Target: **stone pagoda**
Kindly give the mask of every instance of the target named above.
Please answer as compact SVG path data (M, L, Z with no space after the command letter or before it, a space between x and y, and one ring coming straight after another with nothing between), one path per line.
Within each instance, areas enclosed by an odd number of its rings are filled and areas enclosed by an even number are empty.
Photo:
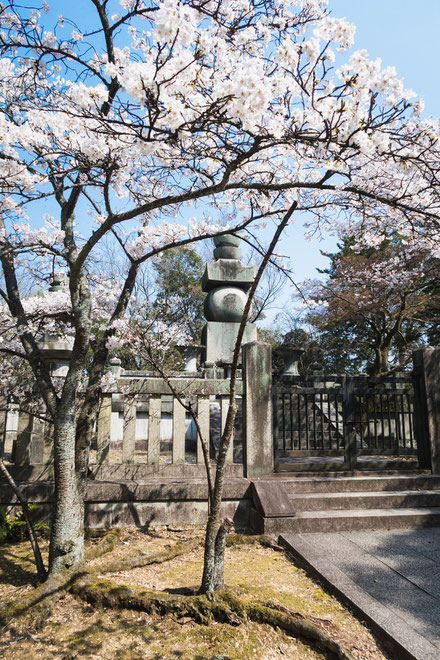
M256 274L256 267L248 266L241 262L240 238L229 234L214 238L214 254L215 262L207 264L202 280L202 290L208 293L204 306L204 314L207 321L202 332L202 343L204 347L202 359L206 366L213 365L225 366L232 363L234 347L247 298L247 294ZM257 340L257 328L251 323L246 323L242 344Z

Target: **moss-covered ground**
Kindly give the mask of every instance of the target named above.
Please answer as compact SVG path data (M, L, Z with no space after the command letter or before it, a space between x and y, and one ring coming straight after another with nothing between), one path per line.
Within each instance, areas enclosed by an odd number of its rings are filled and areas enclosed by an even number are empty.
M93 606L70 593L66 593L42 615L36 616L32 610L10 622L0 635L0 656L11 660L88 659L143 659L232 660L293 658L299 660L306 659L331 658L303 639L297 639L272 626L249 621L235 625L212 621L205 624L196 623L191 617L162 616L126 609L116 609ZM229 589L248 601L264 602L302 614L337 641L358 660L382 660L386 657L375 639L362 623L299 568L284 553L257 543L242 543L239 537L232 537L226 551L225 580ZM184 593L196 589L201 580L203 547L188 543L198 537L202 540L202 530L159 528L143 532L139 530L123 530L113 551L87 563L87 568L100 578L121 584L173 593ZM24 543L0 546L0 601L19 600L35 586L35 574L30 546ZM125 560L129 557L158 553L174 546L176 542L186 543L190 550L165 562L128 569Z

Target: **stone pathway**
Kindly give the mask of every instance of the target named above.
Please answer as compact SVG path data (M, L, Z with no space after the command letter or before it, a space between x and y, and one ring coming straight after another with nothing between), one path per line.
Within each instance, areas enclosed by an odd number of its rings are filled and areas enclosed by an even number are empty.
M349 601L373 629L390 645L392 656L400 659L440 660L440 527L430 529L328 533L324 534L282 535L283 544L293 551L294 555L338 595Z

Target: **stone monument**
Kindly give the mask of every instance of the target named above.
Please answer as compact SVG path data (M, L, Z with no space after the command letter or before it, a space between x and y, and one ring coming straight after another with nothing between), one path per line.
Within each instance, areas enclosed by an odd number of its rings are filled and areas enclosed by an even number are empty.
M232 363L234 347L247 298L247 293L255 277L256 267L244 265L241 261L240 238L230 234L214 238L214 263L208 263L202 278L202 290L208 293L205 301L204 312L207 322L202 332L202 343L204 347L202 355L202 362L215 365L227 365ZM251 323L247 323L243 337L242 344L254 341L258 338L256 327Z

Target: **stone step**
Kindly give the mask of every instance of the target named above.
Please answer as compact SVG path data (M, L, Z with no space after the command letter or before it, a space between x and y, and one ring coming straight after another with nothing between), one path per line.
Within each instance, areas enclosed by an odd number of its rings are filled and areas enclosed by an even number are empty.
M298 512L296 516L265 518L255 510L250 511L253 528L260 532L271 534L288 533L323 533L347 531L417 528L440 526L440 507L420 508L368 509L370 510L359 509L338 511L327 510Z
M345 471L346 467L342 459L329 456L330 457L319 457L319 461L316 457L306 458L280 458L277 467L277 471L288 473L320 472L327 471ZM418 460L399 460L375 457L360 457L357 462L356 469L360 471L383 470L403 471L414 470L418 468Z
M296 513L307 511L334 510L375 509L433 507L440 507L440 491L426 490L382 490L382 491L326 493L307 493L290 495L291 506Z
M281 481L289 495L304 493L333 493L395 491L412 491L440 490L440 475L427 474L384 475L328 476L304 476L298 477L277 475L277 481Z

